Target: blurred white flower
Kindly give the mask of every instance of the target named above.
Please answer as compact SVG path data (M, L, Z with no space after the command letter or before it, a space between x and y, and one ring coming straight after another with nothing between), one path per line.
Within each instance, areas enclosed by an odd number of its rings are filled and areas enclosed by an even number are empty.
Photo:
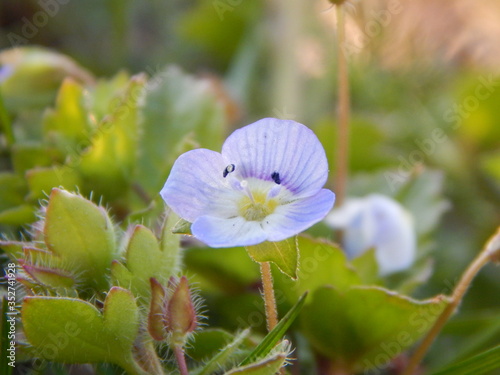
M362 198L353 198L346 201L343 206L332 211L325 219L326 223L335 228L344 230L343 245L347 254L350 259L360 256L369 249L374 248L381 276L410 268L415 259L416 249L416 236L412 217L398 202L385 196L377 194L373 194Z

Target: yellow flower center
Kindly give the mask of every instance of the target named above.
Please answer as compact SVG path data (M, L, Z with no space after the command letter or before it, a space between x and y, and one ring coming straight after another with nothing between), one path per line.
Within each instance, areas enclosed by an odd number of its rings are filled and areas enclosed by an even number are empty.
M253 201L249 196L244 196L240 201L238 206L240 215L248 221L260 221L269 215L273 213L278 205L278 201L275 199L267 199L267 194L260 192L254 192L252 195Z

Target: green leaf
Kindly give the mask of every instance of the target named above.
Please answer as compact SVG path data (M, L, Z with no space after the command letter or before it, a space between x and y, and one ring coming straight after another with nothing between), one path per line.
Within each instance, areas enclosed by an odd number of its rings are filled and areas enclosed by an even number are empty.
M244 366L251 363L257 359L262 358L269 354L286 332L290 326L297 317L304 305L307 296L307 292L305 292L296 303L279 322L273 330L269 332L257 347L242 361L240 365Z
M44 230L45 236L45 242L49 250L61 258L67 266L66 270L71 270L79 277L79 281L83 281L87 284L102 290L108 290L108 270L116 254L116 249L113 225L105 210L80 196L58 189L53 188L46 211Z
M10 225L17 225L15 226L23 225L34 222L36 220L36 216L32 206L28 205L20 205L0 212L0 223Z
M361 285L361 280L356 271L348 262L345 253L336 245L324 240L314 239L307 236L298 236L298 245L300 253L300 261L297 281L293 281L277 272L273 274L275 285L275 293L278 300L280 295L285 296L289 304L293 304L305 291L313 291L319 287L325 285L330 285L334 286L340 290L344 290L354 285Z
M363 284L371 285L374 284L381 284L381 280L379 276L379 267L376 258L375 253L375 249L370 249L362 254L362 255L352 259L351 263L354 267L356 269L357 273L362 280Z
M273 355L265 359L256 362L249 365L230 370L224 374L226 375L275 375L279 370L285 363L287 354L282 352Z
M250 257L257 262L272 262L278 267L281 272L293 279L297 279L299 256L298 241L296 236L283 241L275 242L266 241L257 245L247 246L246 249Z
M238 352L244 340L249 336L250 330L246 329L240 333L235 336L235 338L215 355L201 368L194 373L197 375L208 375L212 374L218 370L225 367L229 364L234 361L234 357Z
M225 127L227 123L222 100L217 96L217 92L209 80L201 79L185 74L178 69L172 67L159 72L149 80L142 114L144 119L140 145L139 164L136 175L136 179L149 194L156 194L160 190L166 179L173 163L179 154L198 146L192 139L194 134L195 139L201 146L214 150L219 150L222 143Z
M119 98L126 90L130 80L129 74L124 71L121 71L110 79L98 79L95 85L89 89L88 104L90 111L95 118L97 122L101 122L103 118L115 109L112 105L115 105Z
M138 151L137 147L139 134L138 124L139 120L139 108L145 84L145 76L139 75L132 78L123 97L116 102L112 112L101 121L90 146L82 153L80 161L77 165L77 169L81 172L86 182L85 190L99 195L103 195L109 199L114 199L127 191L131 183L136 163Z
M161 285L166 285L170 277L178 270L180 263L180 246L179 244L180 236L170 233L172 222L176 220L171 214L171 217L165 221L162 238L159 242L151 230L141 225L137 225L132 228L130 238L126 246L125 261L124 265L118 262L114 262L111 269L112 275L117 284L131 290L135 296L139 298L141 303L149 303L149 299L151 294L150 283L150 278L155 278Z
M473 375L492 374L492 371L500 369L500 345L497 346L478 354L465 360L451 365L442 370L433 373L432 375Z
M1 249L10 256L11 259L14 260L20 259L24 256L23 247L28 244L24 242L12 241L7 241L0 241L0 249Z
M23 268L33 279L44 285L58 289L70 289L74 287L75 281L72 275L62 270L25 264Z
M128 291L114 286L109 292L106 298L102 315L93 305L78 299L54 297L34 296L25 298L22 306L21 315L25 334L28 341L33 347L33 353L34 357L60 362L78 363L101 362L110 362L128 369L133 368L132 347L139 330L138 311L133 295Z
M56 101L56 105L55 109L46 111L43 121L44 138L49 144L53 145L68 155L78 155L90 143L91 133L93 129L84 100L84 91L83 87L71 78L66 78L60 87Z
M341 291L331 286L324 286L319 288L313 293L311 302L305 306L301 315L301 323L304 333L316 350L342 366L345 372L354 372L384 366L393 358L400 354L425 334L444 309L448 302L444 296L438 296L430 300L417 301L382 288L373 286L355 286L345 291Z

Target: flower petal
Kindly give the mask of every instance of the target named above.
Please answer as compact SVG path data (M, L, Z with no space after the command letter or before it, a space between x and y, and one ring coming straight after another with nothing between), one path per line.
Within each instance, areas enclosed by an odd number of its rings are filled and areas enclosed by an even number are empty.
M329 190L325 189L321 189L318 193L310 197L298 200L292 203L278 207L274 213L270 215L264 220L262 225L264 230L268 235L268 241L280 241L297 234L308 228L323 219L333 206L335 199L335 194Z
M223 176L223 172L228 164L224 159L220 153L205 149L195 149L182 154L176 161L164 186L160 193L165 202L169 205L172 210L184 219L192 222L197 218L208 213L211 202L218 201L222 193L227 190Z
M373 216L376 221L377 229L374 237L374 241L376 245L376 258L380 268L381 276L406 269L414 262L416 253L416 237L412 220L405 210L397 203L381 195L372 195L370 198Z
M191 229L194 236L208 245L212 247L224 247L247 246L258 244L266 240L267 235L261 227L260 222L254 221L247 221L241 217L235 217L230 219L226 219L212 216L201 216L193 223Z
M328 165L324 149L315 134L307 127L294 121L266 118L237 130L230 135L225 142L222 149L222 154L230 163L235 164L237 174L243 178L253 177L269 181L278 180L281 184L289 189L297 198L306 197L316 194L326 182L328 174Z

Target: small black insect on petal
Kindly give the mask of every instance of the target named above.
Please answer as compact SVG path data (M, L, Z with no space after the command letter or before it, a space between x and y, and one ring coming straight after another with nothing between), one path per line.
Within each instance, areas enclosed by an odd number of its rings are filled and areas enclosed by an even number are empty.
M234 164L230 164L224 169L223 173L223 177L226 178L228 174L234 171L235 170L235 166Z
M275 183L279 185L280 183L281 185L281 181L280 176L278 172L273 172L271 176L271 177Z

